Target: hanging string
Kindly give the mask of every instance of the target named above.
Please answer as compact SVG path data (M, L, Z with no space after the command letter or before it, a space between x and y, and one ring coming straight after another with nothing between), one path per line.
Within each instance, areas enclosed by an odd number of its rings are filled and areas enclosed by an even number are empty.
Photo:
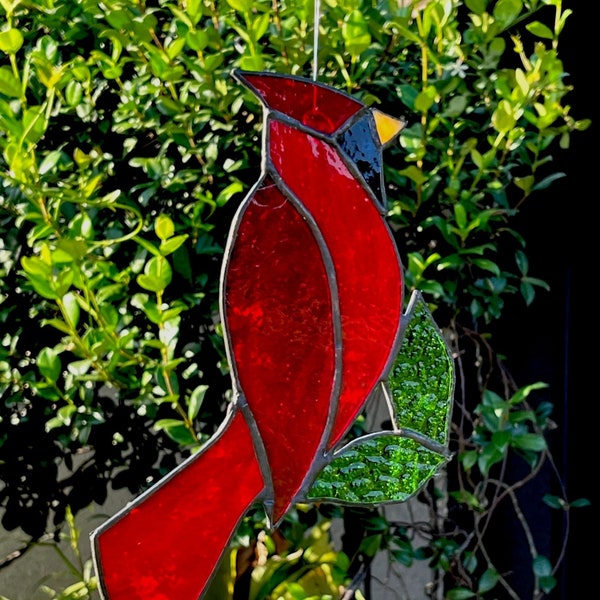
M319 38L320 9L320 0L314 0L314 8L313 41L313 81L317 81L318 75L318 60Z

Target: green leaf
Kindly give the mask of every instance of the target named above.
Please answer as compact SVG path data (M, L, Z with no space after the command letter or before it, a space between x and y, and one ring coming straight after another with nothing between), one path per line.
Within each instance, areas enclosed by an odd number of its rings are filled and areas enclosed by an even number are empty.
M77 265L70 265L70 263L73 263L84 257L87 253L88 247L87 243L82 239L77 239L63 238L57 241L55 250L51 254L52 263L56 265L69 263L69 269L77 269Z
M216 72L218 68L222 65L224 61L224 57L223 53L218 53L209 55L205 57L204 64L204 68L207 73L212 73Z
M416 183L416 184L421 185L427 181L427 177L422 170L415 166L412 165L398 172L401 173L400 174L407 177Z
M509 104L505 101L501 101L495 111L493 112L491 122L496 130L501 133L507 134L516 126L516 121L513 115Z
M544 39L553 40L554 38L554 33L549 27L542 23L538 21L534 21L526 25L526 29L532 34Z
M478 455L476 451L470 451L466 452L460 456L460 460L461 460L465 470L469 471L472 467L477 461Z
M472 258L471 260L472 264L476 266L497 276L502 275L499 266L494 262L490 260L482 258Z
M187 233L182 235L174 236L169 239L162 241L159 247L159 250L162 256L166 256L174 252L188 239L189 235Z
M532 189L535 182L535 179L533 175L529 175L524 177L515 177L513 181L517 187L527 193L530 193Z
M72 292L67 292L62 298L62 303L64 308L65 314L68 320L68 323L71 327L76 328L78 324L80 315L80 306L77 298L77 294Z
M462 230L467 226L467 217L465 207L461 204L458 203L454 205L454 216L458 227Z
M186 42L189 47L193 50L198 52L204 50L209 43L209 39L207 34L204 30L188 31L186 37Z
M280 584L287 580L292 580L298 577L302 570L306 570L303 560L301 562L298 556L292 559L288 558L287 560L280 562L268 576L262 580L260 586L257 591L253 593L253 600L271 600L273 592Z
M546 281L537 278L529 277L523 277L521 282L534 286L542 288L547 291L549 291L550 287Z
M492 442L499 452L504 452L506 449L511 439L511 434L507 431L495 431L492 435Z
M571 502L570 505L573 508L578 508L591 506L591 502L588 499L584 498L580 498Z
M114 283L116 284L111 284L98 288L96 292L96 297L99 303L102 303L107 301L121 292L124 288L125 284L121 283Z
M60 407L57 411L57 416L55 419L51 419L47 422L45 427L47 431L55 427L62 426L67 426L71 425L71 420L77 409L75 405L69 403L69 405Z
M171 60L175 59L180 55L182 50L185 45L186 41L184 37L179 37L170 42L165 48L167 54Z
M464 111L468 109L469 105L469 98L465 96L461 95L450 98L444 110L443 115L447 118L451 119L455 119L464 113Z
M52 276L52 267L50 263L37 256L25 256L21 258L21 264L24 270L28 275L49 278Z
M256 42L260 40L267 31L270 23L271 15L266 11L263 15L258 15L253 19L250 30L252 39Z
M497 584L499 580L499 576L498 572L494 569L487 569L481 576L478 583L478 594L484 594L488 592L494 588Z
M505 27L509 26L512 22L518 18L522 10L523 6L521 0L498 0L493 9L493 17L497 20Z
M193 390L190 396L188 403L188 417L192 422L198 414L205 396L206 392L210 386L206 385L200 385Z
M515 258L518 268L522 275L526 275L529 268L529 264L527 255L521 250L517 250L515 253Z
M227 4L233 8L237 11L243 14L248 13L252 10L253 4L252 0L227 0Z
M546 576L539 577L539 584L541 589L547 594L553 590L556 586L557 582L556 578L551 575Z
M362 12L359 9L349 12L344 19L342 26L342 36L344 40L346 50L354 57L358 56L370 46L371 42L371 36L369 32L368 24Z
M48 319L41 322L42 326L49 325L62 332L63 333L70 335L72 334L72 330L67 325L65 322L59 319Z
M75 271L71 268L67 268L60 271L52 283L52 287L58 297L62 297L68 292L70 288L73 283L75 276Z
M80 377L88 373L92 365L92 359L83 359L85 360L73 361L67 365L67 370L71 373L75 375Z
M119 10L107 10L104 15L107 21L111 26L113 28L117 30L124 29L131 29L131 17L127 10L117 9Z
M60 150L55 150L48 153L40 164L39 169L39 174L43 175L54 169L54 168L63 155L63 152Z
M532 285L525 281L521 281L520 286L520 291L527 305L527 306L531 305L535 297L535 290Z
M146 250L155 256L161 256L159 249L153 243L138 236L135 236L135 241Z
M188 445L195 444L196 440L183 421L175 419L161 419L155 423L154 428L158 431L163 431L174 441L181 445Z
M536 576L540 577L547 576L552 574L552 565L546 556L539 555L534 558L533 563L533 570Z
M403 550L391 549L390 552L396 561L406 567L412 566L414 559L414 552L407 550Z
M478 511L482 511L482 506L480 500L474 494L467 490L459 490L461 491L450 492L450 495L459 502L464 504L474 510Z
M532 187L532 191L537 191L546 189L556 181L567 176L564 172L558 172L560 173L555 173L544 178Z
M61 296L62 294L58 292L54 285L49 280L44 277L30 275L28 279L36 292L41 296L46 299L51 300L55 300ZM67 289L63 291L66 293Z
M522 450L540 452L547 449L547 444L542 435L539 434L527 433L526 434L516 435L513 436L511 445Z
M158 238L162 241L166 240L171 237L174 233L175 229L174 224L171 218L168 215L162 214L156 218L155 223L155 231Z
M435 102L437 93L436 89L432 86L428 86L421 91L417 96L415 100L415 109L421 112L425 113L432 107Z
M405 26L401 20L394 21L393 27L400 35L402 37L413 42L418 45L422 43L422 41L418 34L410 29L410 28Z
M38 368L41 374L49 381L56 383L62 371L62 366L60 358L56 351L50 347L45 347L39 352L36 362Z
M374 534L376 535L365 536L362 540L358 549L367 556L371 557L375 556L381 547L383 538L381 534Z
M479 15L483 14L485 12L487 5L487 0L466 0L465 3L469 10Z
M74 236L89 240L93 238L94 232L93 219L86 213L79 213L73 218L69 224L69 230ZM78 257L83 257L87 252L87 247L79 241L77 247L77 251L74 255Z
M2 66L0 69L0 94L3 94L8 97L13 98L21 98L21 83L14 75L8 66Z
M255 71L262 71L265 67L265 63L264 58L260 55L246 55L241 58L240 62L240 66L242 70Z
M160 292L164 290L170 282L172 278L172 271L169 263L163 256L154 256L145 265L143 274L138 275L136 280L141 287L149 291L156 292Z
M492 466L500 462L504 459L505 452L501 451L495 446L490 445L484 448L480 455L478 459L478 466L481 472L485 475L487 475Z
M534 391L548 388L548 384L544 382L535 382L535 383L524 386L518 389L513 395L510 399L510 404L513 406L522 402L528 398L530 394Z
M26 109L23 114L23 129L26 134L25 139L32 144L36 144L42 137L46 131L47 123L44 107L40 106L33 106Z
M416 87L406 84L400 84L398 88L402 102L411 110L415 110L415 104L419 91ZM422 128L420 123L415 123L404 128L401 134L401 139L405 144L407 140L411 140L409 146L413 147L419 144Z
M466 600L474 597L477 595L473 592L472 592L466 588L455 588L448 591L446 595L446 600Z
M11 28L0 32L0 50L7 54L15 54L20 50L23 44L24 40L22 33L17 28Z
M67 85L65 91L65 98L69 106L73 107L77 107L82 103L83 97L83 87L79 81L71 80Z
M546 494L542 497L545 504L554 509L565 509L566 505L565 501L561 498L554 495Z

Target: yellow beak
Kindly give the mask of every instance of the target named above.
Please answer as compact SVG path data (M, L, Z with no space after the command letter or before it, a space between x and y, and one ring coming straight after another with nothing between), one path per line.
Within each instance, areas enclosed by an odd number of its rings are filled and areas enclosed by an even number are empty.
M384 146L392 141L400 132L405 126L405 121L403 120L392 117L376 109L371 109L375 120L376 127L382 146Z

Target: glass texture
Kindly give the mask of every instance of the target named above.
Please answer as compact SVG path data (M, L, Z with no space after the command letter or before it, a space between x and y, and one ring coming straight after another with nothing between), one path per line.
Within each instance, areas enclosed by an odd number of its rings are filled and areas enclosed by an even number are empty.
M375 124L371 113L365 113L364 117L360 119L338 137L338 141L342 149L356 166L382 208L385 206L382 187L382 159L381 146L376 135Z
M447 458L423 447L417 441L389 433L390 434L364 440L344 451L323 469L308 495L309 499L316 499L363 505L405 501L416 494L425 483L447 462Z
M100 559L104 595L112 600L196 600L202 592L242 516L265 488L248 427L241 413L237 413L213 444L186 462L168 480L161 480L144 499L140 509L134 506L130 511L120 515L114 523L109 521L95 534L96 552Z
M332 433L327 447L331 448L340 440L363 407L364 403L384 373L397 339L401 315L402 297L402 272L394 241L385 222L371 198L351 172L334 146L281 122L272 121L270 127L270 153L275 167L290 190L302 201L320 229L334 264L338 288L342 330L343 369L341 378L342 386Z
M376 109L372 108L371 110L380 142L384 147L389 143L394 140L406 124L403 119L398 119L384 113Z
M237 71L235 76L254 90L256 94L270 109L279 111L301 123L322 133L329 134L333 133L364 105L360 102L334 89L306 80L276 74L243 72Z
M388 379L398 424L412 429L432 439L442 445L447 445L451 418L455 383L454 372L454 362L447 345L423 299L419 294L411 312L401 351L393 365Z
M241 396L246 400L256 421L272 473L275 501L273 518L276 522L287 509L302 484L321 445L330 410L335 368L335 351L331 293L321 251L310 228L293 205L270 180L266 179L253 195L245 201L225 276L225 330L231 345L231 356Z

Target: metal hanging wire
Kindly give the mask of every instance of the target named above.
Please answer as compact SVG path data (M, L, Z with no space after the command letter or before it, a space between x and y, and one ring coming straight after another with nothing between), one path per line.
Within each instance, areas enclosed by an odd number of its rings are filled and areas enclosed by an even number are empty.
M314 0L314 11L313 34L313 58L312 73L313 81L317 82L318 74L318 60L319 38L320 9L320 0Z

